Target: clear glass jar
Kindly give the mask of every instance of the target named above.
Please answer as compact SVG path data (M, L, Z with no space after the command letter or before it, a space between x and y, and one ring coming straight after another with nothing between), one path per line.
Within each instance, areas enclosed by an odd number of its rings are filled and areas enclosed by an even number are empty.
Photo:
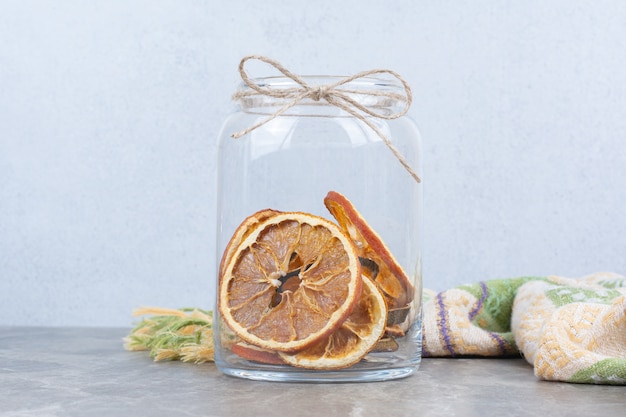
M304 99L284 113L237 139L232 138L231 134L244 130L268 118L286 103L285 99L255 94L247 96L238 97L239 109L226 120L219 136L217 206L217 242L218 260L222 258L231 238L242 221L260 210L271 209L283 212L306 212L337 223L325 206L324 199L329 191L339 192L348 199L382 240L406 273L412 286L403 318L393 323L389 320L389 326L402 322L400 336L386 332L374 348L356 364L342 369L308 369L263 359L253 360L237 355L233 346L241 340L229 327L220 314L220 267L217 272L218 279L214 312L215 360L217 366L224 374L252 379L279 381L378 381L405 377L417 370L421 359L421 308L422 278L421 274L422 200L421 185L407 172L379 134L361 120L323 100ZM390 120L366 116L393 144L419 177L421 169L421 146L417 126L406 116ZM371 77L355 79L340 87L346 90L403 94L403 84L393 79ZM388 95L354 94L352 98L362 105L383 113L399 112L406 104ZM278 89L299 88L298 84L288 77L268 77L253 80L261 87ZM334 84L340 77L305 77L306 82L313 86ZM243 83L240 92L250 92L251 88Z

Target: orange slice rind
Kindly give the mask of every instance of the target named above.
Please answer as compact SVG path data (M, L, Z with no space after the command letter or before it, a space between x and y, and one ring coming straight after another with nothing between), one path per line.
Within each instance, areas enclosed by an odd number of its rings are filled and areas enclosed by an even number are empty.
M261 221L281 212L271 209L263 209L247 217L236 229L228 243L224 251L219 268L219 276L223 276L224 269L232 258L234 251L244 238L256 228Z
M285 363L277 352L260 348L256 346L248 344L244 342L239 342L232 345L231 350L233 353L245 359L265 364L281 365Z

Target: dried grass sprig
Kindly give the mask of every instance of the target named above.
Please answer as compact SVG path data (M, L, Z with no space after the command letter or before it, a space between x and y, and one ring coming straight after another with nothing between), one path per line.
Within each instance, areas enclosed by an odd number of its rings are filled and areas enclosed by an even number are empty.
M194 308L171 309L152 307L142 307L133 312L133 316L150 316L142 319L124 340L124 346L127 350L134 351L148 350L155 361L170 360L178 360L197 363L210 362L214 360L213 334L213 317L211 311Z

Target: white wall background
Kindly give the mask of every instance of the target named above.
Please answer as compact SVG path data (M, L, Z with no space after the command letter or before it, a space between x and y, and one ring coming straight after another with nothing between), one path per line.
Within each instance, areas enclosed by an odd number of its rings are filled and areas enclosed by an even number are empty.
M241 56L257 52L277 59L297 73L348 73L385 66L400 72L413 87L415 100L410 113L420 126L424 141L425 244L424 253L425 286L438 290L462 283L502 277L556 274L578 276L598 271L626 272L626 2L565 0L473 1L253 1L82 1L4 0L0 6L0 325L76 325L127 326L132 324L131 310L139 305L211 307L216 256L214 246L215 139L222 119L231 111L230 95L238 82L236 69Z

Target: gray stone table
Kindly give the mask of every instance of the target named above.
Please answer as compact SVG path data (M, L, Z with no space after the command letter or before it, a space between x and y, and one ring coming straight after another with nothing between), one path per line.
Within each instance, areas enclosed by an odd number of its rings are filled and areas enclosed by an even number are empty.
M235 416L240 417L255 416L346 416L350 417L371 416L391 417L410 416L626 416L626 387L582 385L540 381L535 378L531 366L521 359L424 359L418 373L404 379L377 383L301 384L274 383L243 380L223 375L211 364L198 365L178 362L153 362L146 352L126 352L121 341L129 329L83 328L22 328L0 327L0 417L97 416Z

